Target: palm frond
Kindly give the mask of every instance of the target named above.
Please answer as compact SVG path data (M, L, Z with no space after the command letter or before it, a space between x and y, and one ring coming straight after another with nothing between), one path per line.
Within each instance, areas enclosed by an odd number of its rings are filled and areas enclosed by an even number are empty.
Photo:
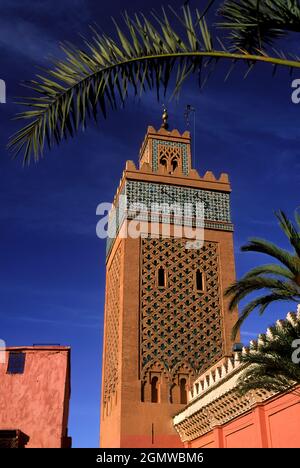
M46 145L49 149L63 140L75 136L80 129L85 129L91 119L98 120L99 116L105 118L111 109L115 110L124 105L128 96L132 91L136 96L149 89L156 90L158 99L161 92L166 93L170 85L171 77L175 77L174 94L178 95L183 84L191 74L201 75L205 69L207 74L202 77L201 85L220 59L234 63L241 61L251 65L261 62L274 65L300 68L300 60L284 58L278 54L269 56L260 50L251 55L245 49L233 54L224 44L220 50L214 48L213 36L207 25L204 15L196 9L193 14L187 5L180 14L171 8L171 19L163 9L161 15L153 14L151 20L140 14L131 18L128 14L123 15L124 29L114 20L115 33L113 37L92 30L92 39L84 41L84 47L76 47L69 44L61 46L65 57L54 61L53 68L44 70L25 85L35 95L23 99L21 104L28 109L18 114L16 119L29 122L9 139L8 148L16 155L22 152L24 162L29 164L32 155L36 161L42 156ZM205 11L214 3L209 1ZM177 21L177 26L172 25Z
M299 259L300 257L300 230L298 231L297 229L284 212L280 210L276 215L278 220L279 220L279 224L281 228L288 238L290 243L293 247Z
M278 392L283 392L291 388L292 384L291 380L282 375L274 373L279 369L274 368L274 372L270 371L269 366L265 366L262 364L253 364L245 373L239 383L237 387L239 393L243 395L252 390L265 389L263 390Z
M249 302L242 310L237 321L234 325L232 329L232 339L235 339L239 330L241 326L254 309L258 309L259 314L262 315L270 304L274 302L291 300L294 298L295 303L297 300L290 291L282 289L267 295L259 297ZM300 293L298 297L300 298Z
M270 256L274 258L280 262L288 268L294 275L298 275L300 272L300 261L299 257L293 255L288 251L277 246L275 244L263 239L257 238L252 238L250 242L241 248L242 251L246 252L256 252L265 254Z
M229 37L231 41L233 50L240 50L255 51L260 50L267 45L271 45L278 39L290 32L300 32L300 8L298 0L226 0L219 10L219 14L222 18L219 23L219 27L223 28L229 31Z
M294 279L294 275L289 269L284 266L277 264L266 264L254 268L247 273L244 277L244 279L252 277L255 277L262 274L266 274L271 275L277 277L281 277L286 279L293 280Z
M295 218L297 225L299 229L300 232L300 214L299 209L298 207L295 211Z
M259 335L257 341L252 341L249 348L242 353L239 360L246 365L239 379L237 388L240 394L244 394L251 390L264 389L277 392L283 392L300 383L300 368L298 364L293 362L292 357L293 348L292 344L295 339L299 339L300 331L300 318L299 314L288 314L286 320L277 321L275 325L269 328L266 334Z
M232 330L232 337L235 338L239 329L249 315L256 309L262 315L268 306L276 301L300 301L300 218L295 212L295 218L299 229L292 223L283 211L279 211L276 214L281 229L283 230L295 252L294 254L286 250L279 247L275 244L263 239L251 239L249 243L242 247L241 250L266 254L280 262L262 265L252 269L241 278L226 289L225 296L230 297L229 308L232 312L238 304L250 294L260 291L268 291L270 294L264 294L252 300L242 308L240 315Z
M292 282L285 282L278 279L260 275L247 277L247 275L227 288L225 292L225 296L232 296L229 306L230 310L233 310L238 304L244 298L251 293L264 289L268 289L274 292L278 292L280 295L293 297L294 295L296 296L300 294L299 288Z

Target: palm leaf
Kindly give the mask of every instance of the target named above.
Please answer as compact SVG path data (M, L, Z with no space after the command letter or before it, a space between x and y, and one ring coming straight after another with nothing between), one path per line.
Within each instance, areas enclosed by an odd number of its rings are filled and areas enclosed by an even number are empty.
M252 341L249 348L245 349L240 356L240 361L246 366L238 380L237 390L240 394L244 394L251 390L263 389L278 392L282 392L290 389L296 384L300 384L300 366L292 361L293 344L294 340L299 339L300 329L300 315L299 314L288 314L286 320L277 321L275 325L269 328L266 334L259 335L257 341Z
M278 264L266 264L254 268L247 273L244 277L244 279L252 277L255 277L262 274L266 274L271 275L277 277L282 277L285 279L294 280L294 274L287 268Z
M300 231L298 232L296 227L288 218L285 214L284 212L280 211L276 214L278 221L279 219L279 224L281 228L288 238L291 244L294 248L299 259L300 257ZM299 273L300 275L300 270Z
M226 289L225 296L230 297L229 308L232 312L238 304L250 294L262 291L267 291L268 293L254 299L244 306L241 311L239 317L232 330L232 337L235 338L239 329L249 315L256 309L262 315L268 306L276 301L300 301L300 218L296 210L295 217L297 226L292 223L283 211L279 211L276 215L279 222L279 226L283 230L295 252L293 253L279 247L275 244L263 239L251 239L250 242L240 249L243 251L262 253L274 258L278 263L265 264L252 269L241 278Z
M219 27L229 31L229 37L231 41L233 50L245 50L254 52L261 49L265 46L272 45L274 41L290 32L300 32L300 8L298 0L226 0L219 10L219 14L222 18L219 23Z
M298 275L300 272L300 261L299 257L293 255L288 251L281 248L270 242L263 239L257 238L252 238L250 242L241 248L242 251L254 252L258 252L263 253L270 256L274 258L280 262L288 268L294 275Z
M241 61L248 65L260 62L291 67L300 68L300 61L294 58L288 59L277 54L269 56L261 51L250 54L245 49L234 53L223 44L220 50L213 48L212 34L209 30L203 14L197 10L193 14L187 5L180 15L171 8L172 21L163 9L161 16L153 14L151 20L142 15L131 16L124 14L124 29L114 20L115 36L111 37L92 30L92 39L84 41L84 47L79 48L68 44L62 46L65 57L55 61L52 69L47 69L25 84L35 95L21 100L27 109L17 115L18 120L30 120L27 124L10 138L8 146L15 156L22 152L24 162L29 163L32 156L37 160L43 155L45 145L50 149L62 141L77 134L80 129L84 129L91 119L97 121L100 116L106 118L110 109L114 110L124 105L131 90L136 96L149 89L155 89L159 99L161 91L165 94L170 85L171 77L175 77L174 94L178 95L183 84L191 74L197 74L202 70L207 70L200 85L205 82L219 60L228 60L234 63ZM215 2L209 2L205 11ZM178 27L172 24L177 20Z
M259 297L255 299L249 303L243 308L241 313L237 321L232 329L232 339L235 339L239 330L241 326L249 315L254 311L252 310L258 309L259 314L262 315L270 304L274 302L290 300L293 298L292 294L289 290L281 289L283 290L278 290L267 295ZM296 297L294 300L297 301ZM298 297L300 298L300 294Z

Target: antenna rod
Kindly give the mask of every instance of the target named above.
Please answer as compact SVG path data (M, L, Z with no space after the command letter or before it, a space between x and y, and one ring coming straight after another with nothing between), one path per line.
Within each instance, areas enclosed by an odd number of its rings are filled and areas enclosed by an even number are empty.
M186 123L189 128L190 124L190 115L192 112L193 116L193 148L192 161L192 165L195 169L196 161L196 109L192 106L189 103L186 107L184 116L185 114Z

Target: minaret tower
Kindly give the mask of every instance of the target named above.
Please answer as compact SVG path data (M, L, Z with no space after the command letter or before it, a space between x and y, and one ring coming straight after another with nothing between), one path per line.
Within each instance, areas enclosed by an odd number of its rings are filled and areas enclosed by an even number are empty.
M191 141L189 132L180 133L176 130L168 131L168 111L164 110L162 127L158 131L149 126L140 151L139 168L131 161L127 161L115 198L110 218L110 226L116 226L116 235L111 233L107 243L106 290L102 376L101 427L100 447L181 447L180 440L172 424L172 417L182 409L187 401L187 391L199 373L214 366L232 352L231 329L237 318L237 311L230 313L224 291L235 279L233 240L233 227L230 217L230 186L227 174L222 174L218 179L209 171L202 178L191 164ZM182 219L176 212L169 216L154 210L156 206L195 204L200 200L204 206L204 219L202 223L204 238L201 247L188 247L188 239L184 235L178 236L177 230L182 224ZM195 215L193 210L189 218L190 225L198 229ZM162 229L167 222L170 229L169 236L162 235ZM133 218L137 221L136 228L132 230Z

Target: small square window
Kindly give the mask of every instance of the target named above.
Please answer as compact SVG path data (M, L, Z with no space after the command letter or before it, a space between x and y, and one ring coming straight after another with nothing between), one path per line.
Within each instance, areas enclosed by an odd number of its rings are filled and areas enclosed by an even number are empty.
M22 374L24 373L25 361L25 353L21 352L9 352L9 357L7 371L8 374Z

